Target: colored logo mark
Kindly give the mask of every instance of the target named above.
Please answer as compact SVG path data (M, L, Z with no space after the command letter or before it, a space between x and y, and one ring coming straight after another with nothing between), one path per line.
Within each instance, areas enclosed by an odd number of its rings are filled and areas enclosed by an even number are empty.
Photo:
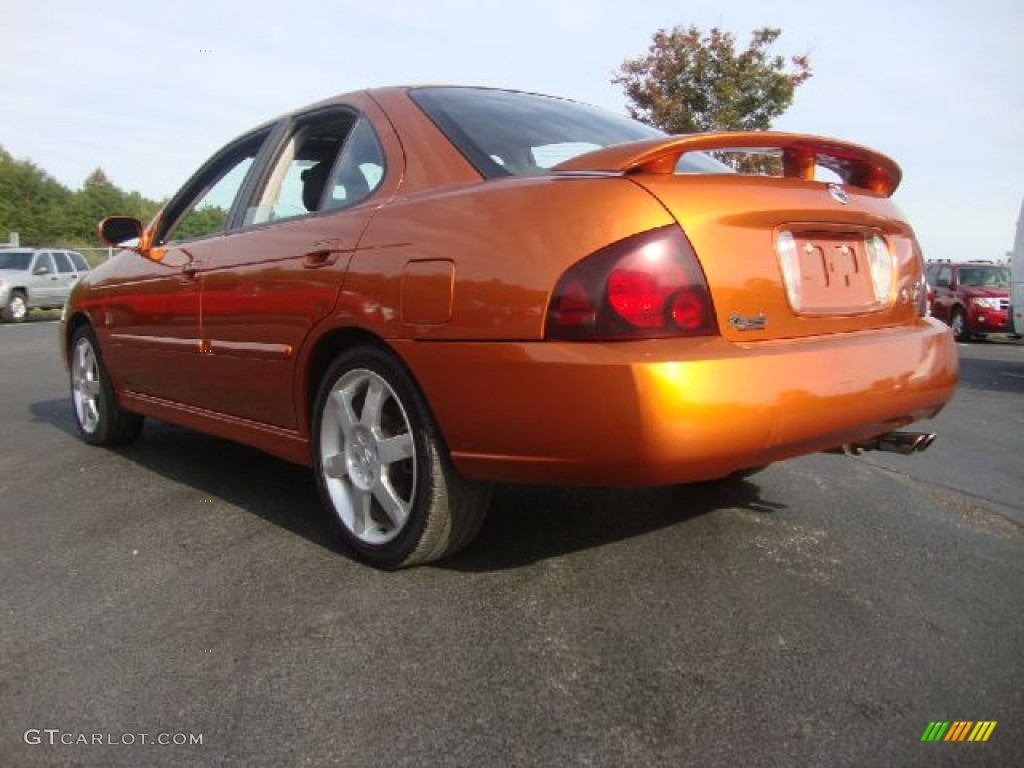
M925 730L921 738L921 742L952 741L960 742L964 741L981 742L988 740L998 721L995 721L932 721Z

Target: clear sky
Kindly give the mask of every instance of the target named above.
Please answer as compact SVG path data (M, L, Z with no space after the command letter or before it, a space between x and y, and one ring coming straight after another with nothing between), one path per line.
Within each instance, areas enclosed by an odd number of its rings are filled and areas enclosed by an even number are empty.
M376 85L435 82L502 86L572 97L623 113L626 99L610 79L623 58L644 53L655 30L679 24L728 28L744 46L752 28L767 25L783 28L777 52L810 55L815 75L798 90L794 106L774 127L847 139L888 153L904 167L904 183L894 196L914 225L927 258L1001 258L1011 248L1024 188L1024 3L1019 0L694 0L686 1L526 0L496 3L462 0L414 0L263 2L259 0L180 0L148 3L143 0L0 0L0 144L16 157L30 160L74 189L98 166L119 186L158 199L168 196L214 151L234 136L283 112L340 92Z

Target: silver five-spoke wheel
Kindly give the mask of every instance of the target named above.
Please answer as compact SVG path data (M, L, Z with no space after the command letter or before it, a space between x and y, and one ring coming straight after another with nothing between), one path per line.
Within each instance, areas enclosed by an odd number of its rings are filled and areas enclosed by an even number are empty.
M375 372L362 368L349 371L340 377L332 388L322 415L320 434L320 453L327 492L342 523L357 539L370 545L378 545L393 540L406 524L414 501L417 481L416 454L409 418L402 404L387 381Z
M94 445L122 445L134 441L142 431L143 416L122 409L105 367L101 350L90 325L82 323L73 330L68 346L69 351L70 389L75 419L83 440Z
M465 479L454 467L423 394L403 364L388 350L376 345L356 347L340 354L323 374L312 420L314 460L321 492L343 539L354 553L375 565L386 568L397 568L434 561L457 552L475 536L486 514L491 492L490 485Z
M99 398L101 393L100 372L98 360L90 339L83 337L78 338L74 348L71 364L72 400L78 421L83 431L89 434L95 433L100 421Z

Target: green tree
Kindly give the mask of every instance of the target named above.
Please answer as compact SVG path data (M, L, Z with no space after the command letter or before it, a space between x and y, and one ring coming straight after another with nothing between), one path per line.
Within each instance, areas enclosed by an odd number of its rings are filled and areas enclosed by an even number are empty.
M754 30L746 50L737 52L734 35L714 27L705 35L697 26L677 26L670 30L658 29L646 55L625 60L611 82L622 85L629 102L628 110L634 118L673 134L723 130L764 130L792 104L795 90L812 75L807 55L790 57L791 70L783 56L772 54L771 49L782 33L779 29L767 27Z
M17 160L0 147L0 240L6 240L9 231L17 231L24 245L51 243L70 227L72 217L70 213L72 194L69 190L28 160Z
M98 244L96 229L98 221L106 216L126 213L125 197L123 192L113 184L101 169L97 168L85 180L81 189L76 192L74 205L76 230L73 235L82 241Z
M139 218L143 223L148 223L158 211L163 203L153 201L145 198L137 190L123 195L124 210L121 213Z
M200 206L189 211L180 222L171 235L172 239L179 240L215 233L223 230L227 219L228 211L216 206Z
M121 214L132 215L144 221L150 220L162 204L145 198L137 192L124 193L98 168L87 177L80 190L72 192L29 160L16 160L0 146L0 241L5 241L9 232L18 232L23 245L32 246L96 247L99 243L96 232L97 221L106 215Z

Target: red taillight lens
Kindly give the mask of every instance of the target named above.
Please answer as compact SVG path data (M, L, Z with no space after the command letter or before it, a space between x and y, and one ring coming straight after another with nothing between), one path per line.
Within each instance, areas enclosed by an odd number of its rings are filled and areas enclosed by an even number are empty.
M656 276L645 272L620 268L615 268L608 277L607 296L611 307L623 318L632 325L642 328L658 328L664 323L665 288L658 283Z
M586 288L581 280L571 280L566 286L559 303L558 319L561 324L567 327L590 327L594 322L596 310L587 293Z
M717 326L706 281L691 247L680 229L672 225L621 240L592 254L569 269L558 282L548 309L546 330L547 338L575 340L608 340L716 334Z

